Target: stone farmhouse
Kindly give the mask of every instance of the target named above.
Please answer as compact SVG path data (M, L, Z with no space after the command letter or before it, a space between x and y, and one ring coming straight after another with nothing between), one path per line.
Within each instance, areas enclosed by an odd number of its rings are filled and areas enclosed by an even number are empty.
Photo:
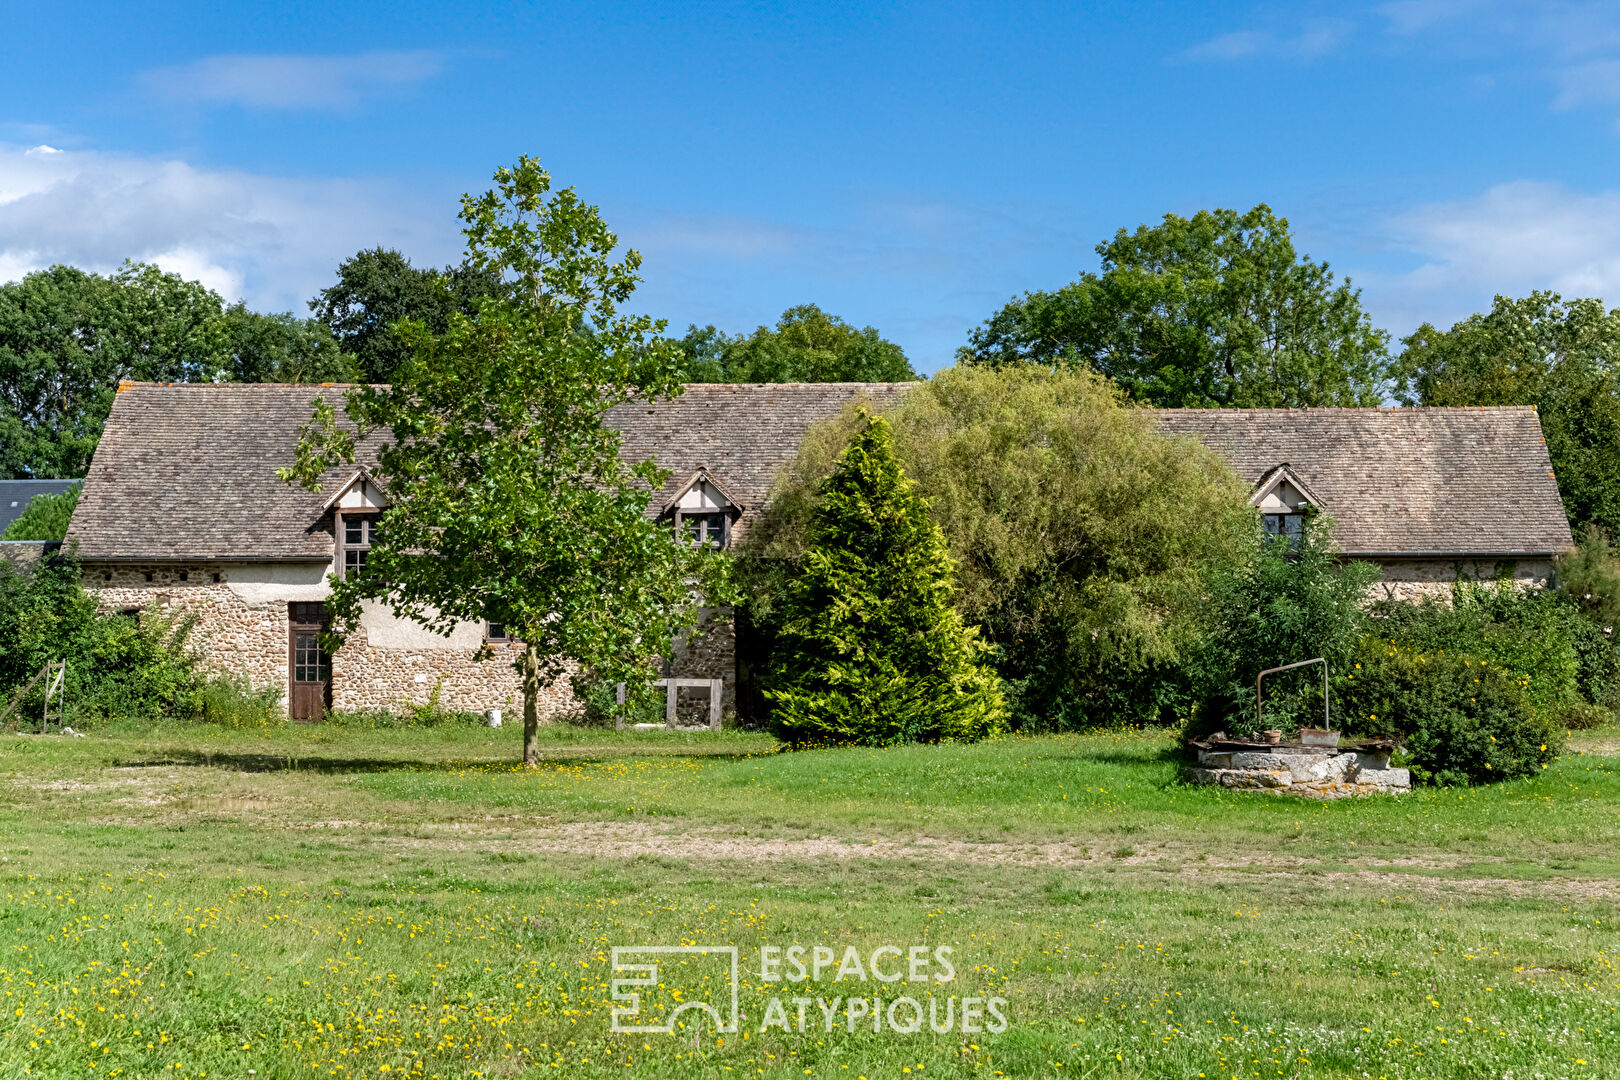
M517 647L499 625L464 625L444 638L377 605L366 606L359 629L334 655L319 648L329 576L363 571L373 523L386 504L386 488L365 468L329 473L318 495L280 481L274 470L292 461L298 433L317 394L339 406L343 388L260 384L180 385L125 383L119 390L67 536L84 566L85 584L106 611L197 613L193 642L213 666L283 690L293 719L316 720L328 709L393 708L426 701L437 687L445 708L514 711L522 699L518 677L502 653ZM1154 414L1166 434L1195 438L1221 453L1253 487L1253 500L1273 533L1294 534L1309 503L1331 515L1345 555L1379 562L1388 595L1404 598L1443 590L1460 575L1546 583L1557 555L1573 546L1536 414L1532 408L1476 409L1173 410ZM649 499L648 513L694 541L728 548L740 542L766 503L777 471L791 459L809 427L864 399L881 408L913 384L695 384L674 401L620 406L609 415L629 460L655 459L672 479ZM749 643L732 611L706 611L706 633L676 648L669 676L721 680L727 709L746 699ZM570 687L558 684L541 707L554 716L576 707ZM487 644L495 661L477 659Z

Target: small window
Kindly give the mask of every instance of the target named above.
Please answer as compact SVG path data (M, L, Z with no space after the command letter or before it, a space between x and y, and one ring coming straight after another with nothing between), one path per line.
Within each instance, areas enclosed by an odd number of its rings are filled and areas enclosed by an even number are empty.
M514 640L505 624L491 621L486 623L485 630L485 638L488 643L495 644L502 644L509 643Z
M682 523L686 539L695 546L724 547L726 542L726 515L721 513L683 515Z
M1297 513L1269 513L1263 515L1264 530L1268 536L1286 539L1290 547L1298 547L1302 541L1304 515Z
M375 516L344 516L343 521L344 543L344 578L359 577L365 573L368 551L375 539L376 521Z

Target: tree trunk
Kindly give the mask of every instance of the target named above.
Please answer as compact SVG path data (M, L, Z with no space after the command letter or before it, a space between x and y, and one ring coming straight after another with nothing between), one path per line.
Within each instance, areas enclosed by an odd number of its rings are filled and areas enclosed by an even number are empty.
M538 712L539 676L539 664L534 645L528 644L525 648L522 664L522 678L524 702L524 725L523 764L529 767L537 766L539 758L538 734L539 718Z

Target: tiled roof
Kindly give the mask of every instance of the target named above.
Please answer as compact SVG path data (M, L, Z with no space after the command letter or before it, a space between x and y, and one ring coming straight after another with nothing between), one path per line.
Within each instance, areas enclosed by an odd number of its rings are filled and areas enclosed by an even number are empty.
M1321 498L1347 553L1441 556L1545 554L1569 549L1570 535L1534 409L1505 407L1477 409L1166 410L1154 413L1162 431L1197 438L1224 456L1249 483L1285 463ZM88 560L204 559L321 561L332 557L332 536L321 527L322 505L354 470L333 469L319 494L281 482L274 470L293 461L298 434L318 394L337 404L344 388L262 384L196 385L129 384L118 394L68 534ZM704 467L747 507L743 525L764 504L778 469L790 460L808 428L863 397L881 408L914 384L694 384L672 402L624 404L608 414L631 461L650 457L671 474L665 489L652 495L650 508L662 506L684 480Z
M15 480L0 480L0 534L25 510L32 498L42 495L53 495L65 492L79 481L69 479L19 479Z
M1568 550L1573 544L1535 409L1530 407L1396 409L1156 410L1159 428L1169 434L1194 437L1219 453L1251 484L1278 465L1286 464L1309 486L1335 521L1335 537L1346 554L1481 555L1546 554Z
M869 399L877 409L892 404L910 383L789 383L785 384L689 384L680 398L654 404L634 403L616 407L608 419L623 434L622 452L628 461L652 459L671 474L664 488L653 496L650 506L663 507L699 467L705 468L747 508L734 535L740 539L748 525L764 505L777 472L792 459L810 425L839 415L846 406L859 399Z
M355 471L349 467L329 471L318 494L280 481L274 470L293 463L299 427L308 421L317 394L339 406L344 387L277 384L137 384L126 384L117 396L68 533L85 560L328 560L332 554L332 537L321 525L324 503ZM791 458L810 424L837 415L847 403L866 396L879 406L892 402L905 384L797 384L723 385L693 384L674 401L620 406L609 414L609 422L622 431L624 454L629 461L651 458L672 474L665 491L654 494L651 505L660 507L677 485L704 466L754 513L763 504L777 469Z
M309 421L313 402L319 394L340 407L342 388L279 384L139 384L125 384L118 394L89 471L67 537L85 560L329 560L334 549L331 534L319 527L327 493L314 493L279 480L275 469L293 464L300 426ZM352 467L329 471L325 486L333 487L350 477Z

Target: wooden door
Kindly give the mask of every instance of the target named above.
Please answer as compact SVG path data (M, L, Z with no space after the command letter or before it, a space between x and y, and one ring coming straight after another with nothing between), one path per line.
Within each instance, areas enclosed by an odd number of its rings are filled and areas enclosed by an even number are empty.
M318 721L323 718L331 698L331 664L329 655L322 649L319 636L326 628L327 623L324 603L289 603L289 669L290 673L289 718L295 721Z

